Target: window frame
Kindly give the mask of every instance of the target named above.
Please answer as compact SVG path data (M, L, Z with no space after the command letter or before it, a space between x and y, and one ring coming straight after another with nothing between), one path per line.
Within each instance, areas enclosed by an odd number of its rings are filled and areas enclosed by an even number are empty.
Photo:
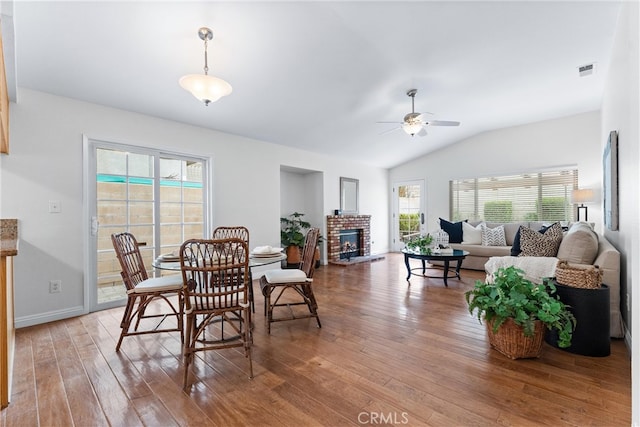
M575 206L571 201L571 191L578 188L578 169L576 165L571 165L523 172L478 177L454 179L449 181L449 216L452 221L461 221L465 220L495 222L525 222L529 221L550 222L562 221L570 222L575 220ZM500 203L496 203L496 216L492 218L486 218L486 202L511 202L503 204L503 212L499 210ZM561 209L546 208L553 215L548 218L543 217L545 206L560 198L564 199ZM487 197L486 190L498 192L495 198ZM471 192L473 193L462 198L461 193ZM531 210L531 204L535 204L535 209ZM514 192L510 197L509 192ZM564 215L562 219L558 217ZM535 191L534 195L530 194Z

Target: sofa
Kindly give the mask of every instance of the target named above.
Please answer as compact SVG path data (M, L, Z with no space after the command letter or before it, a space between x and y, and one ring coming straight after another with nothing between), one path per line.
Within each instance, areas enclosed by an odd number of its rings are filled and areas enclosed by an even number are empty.
M562 235L554 256L535 257L525 256L513 256L512 252L518 244L520 226L528 227L527 233L534 229L539 233L546 230L547 226L540 222L496 223L469 222L464 225L462 243L450 243L451 248L464 250L470 252L462 264L462 268L485 271L491 276L498 268L513 265L522 269L530 280L537 282L543 277L555 277L555 264L560 259L566 260L573 264L586 264L597 265L603 272L603 281L610 289L610 325L611 337L624 337L622 318L620 311L620 253L605 237L593 231L592 225L585 222L569 223ZM477 242L477 232L487 228L493 230L501 226L504 231L504 245L493 246Z

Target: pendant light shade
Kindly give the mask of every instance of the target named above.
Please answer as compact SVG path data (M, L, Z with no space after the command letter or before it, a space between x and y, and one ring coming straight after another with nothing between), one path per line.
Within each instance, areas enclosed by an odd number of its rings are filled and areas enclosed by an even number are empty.
M190 92L193 96L207 105L211 102L215 102L224 96L229 95L232 91L231 85L225 81L219 78L207 75L197 74L190 74L180 78L179 83L184 89Z
M179 80L179 84L186 90L199 100L204 102L207 107L211 102L215 102L224 96L229 95L232 91L231 85L222 79L208 75L208 57L207 53L208 41L213 38L213 33L209 28L203 27L198 30L198 35L204 42L204 74L191 74L183 76Z

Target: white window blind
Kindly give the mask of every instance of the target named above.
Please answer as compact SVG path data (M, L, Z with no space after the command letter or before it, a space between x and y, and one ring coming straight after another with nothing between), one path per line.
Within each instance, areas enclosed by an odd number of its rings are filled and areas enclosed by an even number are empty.
M574 221L575 211L570 200L572 190L578 187L578 173L577 169L566 170L548 171L515 175L465 179L450 181L450 216L454 221L469 220L481 220L491 222L545 221Z

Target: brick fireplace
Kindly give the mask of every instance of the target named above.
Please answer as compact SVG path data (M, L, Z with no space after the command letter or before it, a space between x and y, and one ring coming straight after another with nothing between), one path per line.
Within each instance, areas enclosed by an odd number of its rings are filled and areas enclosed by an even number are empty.
M369 256L371 248L370 229L370 221L371 215L329 215L327 218L327 256L328 262L336 262L340 261L340 257L342 250L340 240L340 232L344 230L362 230L358 233L360 241L358 245L359 253L355 256Z

